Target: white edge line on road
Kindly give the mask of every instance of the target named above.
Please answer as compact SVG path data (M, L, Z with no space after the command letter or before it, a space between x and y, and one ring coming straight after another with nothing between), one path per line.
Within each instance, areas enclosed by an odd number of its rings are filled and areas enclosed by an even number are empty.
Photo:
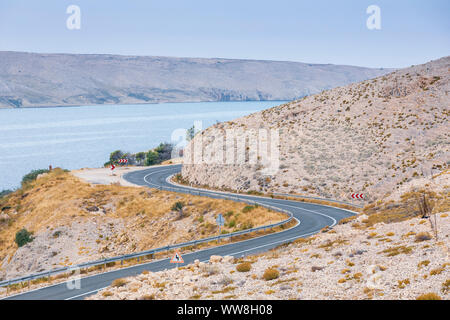
M300 235L287 239L281 240L242 251L230 254L233 255L249 251L279 243L288 241L317 233L321 230L318 231ZM82 280L108 273L124 270L162 261L169 259L165 258L163 259L157 260L146 263L131 266L83 277ZM235 194L227 192L213 191L207 189L195 188L187 186L178 185L168 181L168 179L174 175L167 177L166 182L177 187L187 188L195 190L198 189L212 193L223 194L227 194L235 196L242 196L246 197L246 195ZM231 243L219 246L215 246L192 252L187 254L193 254L226 246L250 241L267 236L269 235L264 235L258 237ZM49 288L66 283L73 280L68 280L56 284L31 290L13 295L7 296L0 299L1 300ZM333 226L338 222L332 217L318 212L285 204L280 205L290 207L300 210L304 210L327 217L333 220ZM144 176L144 181L150 185L158 186L146 180L146 178L151 175L157 173L170 170L169 168L164 170L156 171ZM102 290L107 287L97 289L92 291L68 298L66 300L74 299L78 297ZM269 234L270 235L286 232L300 225L301 221L297 218L293 217L297 221L297 225L289 229ZM357 214L359 213L353 211L320 204L320 206L325 206ZM269 200L273 200L272 198L257 196L250 196L253 197L257 197Z
M174 174L166 178L167 183L176 187L188 188L194 190L200 190L208 192L222 194L226 194L235 196L250 197L254 197L272 200L276 200L293 201L295 202L295 200L291 200L272 198L264 196L252 195L248 195L242 194L223 191L217 191L203 188L199 188L188 186L182 185L174 182L170 180L169 179L174 176ZM315 205L328 207L345 211L349 212L355 215L356 215L360 214L358 212L347 209L336 207L330 205L311 203L313 202L306 202L306 201L303 203L309 203ZM144 180L148 183L145 179L148 176L144 176ZM162 171L157 171L152 173L156 173ZM169 169L168 169L164 171L171 170ZM151 184L153 185L155 184L150 183Z
M257 239L267 236L277 234L291 230L301 224L301 221L295 217L292 217L297 221L296 225L289 229L277 232L248 239L236 242L225 244L218 246L214 246L207 248L187 253L185 255L193 254L205 251L223 247L231 245L238 244ZM170 258L163 258L158 260L157 260L135 265L130 266L95 274L86 276L81 278L80 280L84 280L93 277L105 274L119 271L146 265L168 260ZM69 280L64 281L48 286L46 286L19 293L0 298L2 300L21 295L53 287L67 283L74 280L69 279ZM295 238L301 237L305 235L300 235ZM81 296L85 294L81 294L77 296ZM70 297L66 299L71 299ZM269 245L274 243L270 243ZM286 240L289 241L290 239Z

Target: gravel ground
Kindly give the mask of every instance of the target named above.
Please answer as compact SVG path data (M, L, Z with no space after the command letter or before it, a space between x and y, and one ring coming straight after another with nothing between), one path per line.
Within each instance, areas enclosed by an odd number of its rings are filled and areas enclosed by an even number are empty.
M443 299L449 300L448 284L450 273L449 245L450 223L449 213L438 213L438 239L434 236L428 219L415 218L402 222L386 224L381 223L367 229L358 229L352 226L353 222L336 226L330 231L271 251L262 255L246 257L246 261L250 262L252 268L247 272L238 272L236 268L240 262L232 257L212 256L209 263L196 262L178 270L172 269L154 273L150 272L135 277L124 279L125 284L116 283L88 299L415 299L420 295L426 293L435 293ZM279 278L267 281L262 278L268 268L277 269ZM420 233L426 233L432 237L428 240L417 240ZM364 215L356 218L361 221L365 219Z

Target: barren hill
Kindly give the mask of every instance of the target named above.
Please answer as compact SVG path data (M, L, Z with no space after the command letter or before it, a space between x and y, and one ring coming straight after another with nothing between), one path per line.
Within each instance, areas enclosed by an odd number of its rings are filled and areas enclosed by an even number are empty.
M214 125L195 137L191 144L203 139L203 153L210 147L215 139L222 138L226 129L240 128L249 133L251 129L278 129L280 140L280 164L278 172L270 176L264 176L262 164L249 164L247 153L245 165L199 164L184 165L182 172L183 178L194 184L245 191L252 190L264 192L287 192L316 195L335 198L348 198L352 192L363 193L367 200L374 200L391 193L398 195L416 183L424 185L431 183L430 177L445 171L449 164L449 125L448 121L450 101L449 95L450 57L445 57L438 60L404 69L373 79L325 91L229 122ZM448 179L438 187L448 187Z
M44 54L17 52L0 52L0 107L58 106L73 105L100 104L176 102L215 101L278 100L291 100L326 89L375 77L389 72L389 70L327 64L311 64L291 62L227 59L182 58L149 56L131 56L88 54Z

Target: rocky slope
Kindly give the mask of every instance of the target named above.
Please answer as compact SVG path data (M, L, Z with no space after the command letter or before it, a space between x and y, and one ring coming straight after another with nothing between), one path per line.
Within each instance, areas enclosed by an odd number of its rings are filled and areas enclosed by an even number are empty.
M115 281L109 286L88 299L274 299L394 299L439 298L448 300L450 296L450 266L449 253L450 218L448 213L438 213L438 238L434 236L428 220L417 218L391 224L379 223L369 227L362 226L368 217L362 214L353 221L338 225L332 230L307 239L298 240L292 244L275 249L265 254L238 259L231 257L210 256L209 264L197 261L178 270L172 269L159 272L145 272L140 275Z
M204 154L211 153L215 142L226 136L226 129L240 129L251 138L256 136L257 129L277 130L279 134L279 171L270 175L264 174L265 167L258 157L257 164L251 164L248 146L245 151L245 164L226 165L215 162L207 163L184 164L182 171L183 178L192 184L246 191L275 192L306 194L339 199L348 199L352 192L363 193L367 202L394 194L399 195L420 179L423 185L430 184L430 176L438 174L448 168L450 136L449 129L450 91L450 56L438 60L404 69L373 79L333 89L225 123L216 124L196 136L184 154L191 156L196 144ZM448 183L448 178L441 186L432 186L441 190ZM221 160L228 161L225 151Z
M311 64L291 62L227 59L180 58L166 57L139 56L59 54L45 54L14 52L0 52L0 107L58 106L100 104L215 101L276 100L290 100L337 86L375 77L386 73L388 70L326 64Z

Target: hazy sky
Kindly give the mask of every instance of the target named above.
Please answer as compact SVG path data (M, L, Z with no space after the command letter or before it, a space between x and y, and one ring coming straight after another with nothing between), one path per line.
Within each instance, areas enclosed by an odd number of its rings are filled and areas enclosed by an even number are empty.
M284 60L318 63L346 64L376 67L403 67L421 63L450 54L450 0L388 0L384 1L346 0L337 1L311 0L306 1L294 0L253 1L238 0L124 0L120 1L108 0L28 0L0 0L0 50L43 52L50 53L102 53L196 57L209 57ZM381 30L369 30L365 24L369 15L365 12L369 5L377 5L381 10ZM77 5L81 10L81 29L69 30L66 26L67 15L66 10L69 5Z

